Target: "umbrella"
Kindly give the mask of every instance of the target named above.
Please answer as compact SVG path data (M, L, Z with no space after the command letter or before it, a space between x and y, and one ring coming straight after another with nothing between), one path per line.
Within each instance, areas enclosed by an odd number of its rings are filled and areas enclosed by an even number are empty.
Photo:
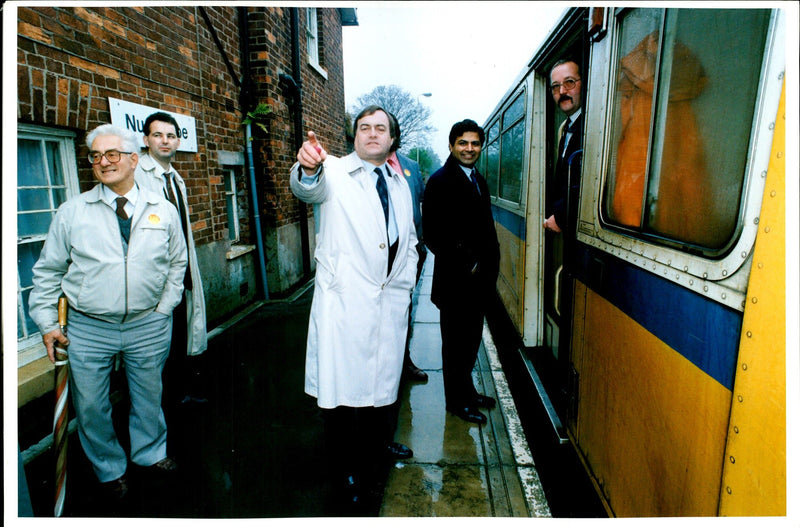
M56 457L55 484L55 502L54 513L55 517L60 517L63 511L65 496L67 470L68 402L69 386L68 382L69 372L68 352L56 342L55 349L55 386L56 400L53 426L54 442ZM58 303L58 321L62 333L66 336L67 326L67 298L62 296Z

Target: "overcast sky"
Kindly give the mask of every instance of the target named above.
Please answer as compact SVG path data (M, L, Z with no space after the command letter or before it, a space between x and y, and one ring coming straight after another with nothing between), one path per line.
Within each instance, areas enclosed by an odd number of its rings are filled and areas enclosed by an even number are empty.
M396 84L414 96L431 92L431 97L420 97L420 102L430 107L432 125L437 128L430 145L444 163L448 153L448 134L452 124L468 117L482 125L568 6L562 2L381 2L357 3L358 26L343 27L345 95L348 110L354 106L356 99L380 85Z

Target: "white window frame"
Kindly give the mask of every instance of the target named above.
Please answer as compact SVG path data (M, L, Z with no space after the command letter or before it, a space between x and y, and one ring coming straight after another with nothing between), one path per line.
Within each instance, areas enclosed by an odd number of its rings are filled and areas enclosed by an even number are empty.
M78 172L74 141L76 136L73 132L27 124L18 124L18 139L28 139L42 141L56 141L58 145L67 199L79 194ZM46 353L41 341L41 334L37 331L18 339L18 368L45 356ZM18 324L23 323L22 319L23 313L21 280L18 266L17 271L17 318ZM20 244L43 241L47 234L39 234L34 236L17 237L17 248Z
M581 242L629 261L637 266L738 311L743 311L754 242L758 229L758 220L772 144L773 130L785 72L785 36L786 18L783 10L773 10L765 45L765 56L752 129L753 139L748 161L742 209L743 227L731 250L721 259L713 259L655 243L649 240L621 233L601 223L598 204L604 188L610 147L609 142L602 139L603 127L585 136L583 174L599 174L584 184L580 198L578 230L575 237ZM609 29L610 37L593 44L589 86L586 122L605 123L610 126L611 113L610 91L615 35L620 26L618 18Z
M232 168L227 168L225 175L225 192L227 219L228 219L229 238L232 243L236 243L240 241L239 211L236 181L236 170Z
M326 79L328 78L328 74L320 64L320 53L322 52L319 39L318 30L318 8L306 8L306 30L307 44L308 62L311 67Z

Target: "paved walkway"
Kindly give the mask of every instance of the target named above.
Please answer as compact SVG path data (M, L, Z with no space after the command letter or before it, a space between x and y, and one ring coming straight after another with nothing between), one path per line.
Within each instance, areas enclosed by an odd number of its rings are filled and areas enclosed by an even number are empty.
M134 466L129 466L130 495L121 503L105 500L75 433L69 436L69 472L65 516L80 517L200 518L308 518L333 516L335 508L329 481L321 418L315 400L303 393L306 332L313 288L309 285L288 300L259 303L212 331L201 377L208 403L182 406L169 427L169 446L180 467L173 476L161 477ZM487 329L474 374L481 391L498 399L498 407L488 412L489 422L481 427L447 414L443 398L438 311L430 302L430 284L433 262L430 256L415 296L412 354L416 364L428 372L428 383L403 385L397 439L414 449L414 457L391 468L381 509L375 513L385 517L408 516L495 517L551 515ZM21 423L30 423L19 434L34 516L52 516L54 460L49 446L31 445L51 431L52 398L45 397L20 410ZM121 371L115 374L114 417L120 439L127 448L127 391Z
M430 301L433 256L429 254L414 299L413 324L411 355L416 365L427 372L429 379L425 384L404 383L400 393L401 407L396 440L413 448L414 457L404 462L397 462L389 474L380 516L409 516L550 517L550 512L509 391L492 342L491 335L486 325L477 366L473 373L478 392L498 398L498 406L492 410L481 410L488 416L488 423L482 426L464 421L446 412L441 367L441 342L438 310Z

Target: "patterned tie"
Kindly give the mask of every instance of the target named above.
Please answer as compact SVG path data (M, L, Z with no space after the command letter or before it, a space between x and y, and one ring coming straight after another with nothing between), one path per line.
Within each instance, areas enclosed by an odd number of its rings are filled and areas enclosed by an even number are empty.
M387 185L382 172L378 166L374 169L378 176L376 183L376 188L383 208L385 220L388 229L389 206L389 202Z
M128 216L125 211L124 207L128 200L124 197L117 197L116 200L116 213L119 218L123 220L127 220Z

